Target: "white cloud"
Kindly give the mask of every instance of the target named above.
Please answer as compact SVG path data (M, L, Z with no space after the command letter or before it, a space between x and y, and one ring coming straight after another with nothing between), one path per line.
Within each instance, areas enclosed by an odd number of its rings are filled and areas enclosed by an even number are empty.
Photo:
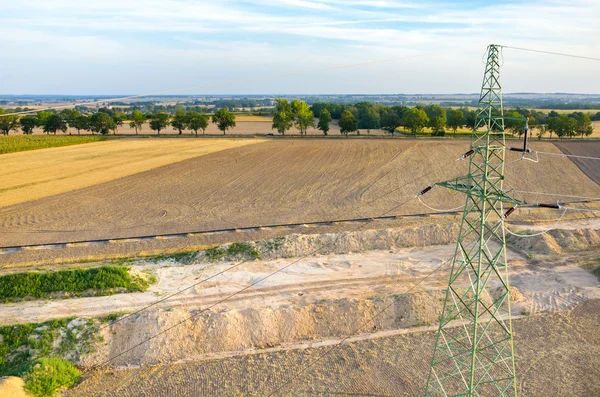
M417 72L397 66L403 73L394 73L391 65L372 66L370 70L385 71L393 74L373 78L366 67L344 71L345 82L323 78L300 88L321 87L325 91L353 92L363 88L371 92L425 91L430 92L473 91L473 81L479 81L480 58L487 44L494 43L595 56L600 55L600 2L585 0L559 1L535 1L465 8L449 2L378 1L356 0L260 0L253 2L236 0L212 1L170 0L24 0L7 5L0 18L0 42L5 50L0 57L13 78L3 88L9 92L33 91L31 87L42 84L36 76L47 76L50 69L57 76L82 75L77 86L64 85L66 91L89 92L81 68L92 71L95 76L103 76L108 64L118 77L105 76L108 91L155 90L142 88L149 82L132 83L135 77L161 76L160 80L176 86L184 85L199 67L204 75L227 77L226 73L244 75L277 73L283 70L311 69L314 65L327 66L427 52L437 54ZM597 64L558 59L506 50L507 77L511 78L517 90L600 92L600 83L595 75ZM298 86L289 79L275 88L285 90ZM407 78L423 71L430 73L427 79ZM255 91L271 85L257 84L250 89ZM22 75L37 68L45 70L37 74ZM370 85L364 83L368 74ZM569 68L578 74L565 72Z

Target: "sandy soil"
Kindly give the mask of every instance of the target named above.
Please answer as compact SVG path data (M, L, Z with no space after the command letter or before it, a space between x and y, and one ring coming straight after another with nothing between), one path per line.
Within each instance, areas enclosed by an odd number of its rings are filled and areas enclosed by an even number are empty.
M444 269L419 286L419 290L433 290L445 287L449 269L449 261L454 252L454 243L422 249L398 249L339 255L335 254L312 256L300 260L289 258L244 263L167 301L158 307L184 307L188 310L213 304L277 270L288 265L292 266L228 301L226 308L240 310L262 306L273 308L290 304L303 305L343 297L362 299L369 297L390 295L410 288L415 280L419 280L444 263ZM149 271L158 277L158 282L145 293L121 294L110 296L48 301L34 301L2 305L0 324L4 325L16 322L30 322L70 316L99 316L121 311L134 311L164 296L171 294L227 269L236 264L229 262L212 263L206 262L190 265L183 265L170 260L157 263L140 262L133 267L134 271ZM526 257L514 252L509 252L512 283L525 298L513 306L515 315L524 310L533 313L566 309L583 300L600 296L600 284L595 276L573 264L565 265L563 260L558 267L551 266L552 259L544 260L544 267L528 266Z
M28 395L24 389L24 382L21 378L17 377L9 376L11 377L4 377L0 378L0 395L4 397L27 397Z
M314 348L304 347L292 350L240 356L224 359L170 365L166 364L118 371L106 371L95 373L74 389L68 392L68 396L108 395L113 396L170 396L174 394L200 396L396 396L417 396L423 394L434 341L434 332L395 335L343 344L334 350L329 346ZM600 301L595 300L584 303L569 311L543 316L526 317L514 321L516 366L518 391L520 395L538 397L553 396L586 397L600 394L600 372L598 368L598 357L600 353Z
M210 139L197 140L159 139L122 139L78 145L7 154L0 156L0 167L3 171L3 176L0 182L0 208L107 182L113 180L159 167L223 150L262 142L258 140Z
M288 223L297 223L345 218L378 216L391 212L408 214L431 212L417 201L398 206L424 187L435 181L445 180L465 173L467 163L455 160L465 149L465 142L408 140L378 141L297 139L286 141L274 141L232 149L183 161L109 182L31 202L0 209L0 233L4 245L39 244L85 239L111 238ZM521 190L570 194L600 197L600 187L593 183L567 158L541 158L539 163L513 162L507 166L507 186ZM423 197L426 203L439 209L454 208L464 203L464 196L437 189ZM535 142L532 147L547 151L559 151L554 145ZM548 198L524 195L528 199L537 202ZM509 161L518 159L517 153L509 153Z

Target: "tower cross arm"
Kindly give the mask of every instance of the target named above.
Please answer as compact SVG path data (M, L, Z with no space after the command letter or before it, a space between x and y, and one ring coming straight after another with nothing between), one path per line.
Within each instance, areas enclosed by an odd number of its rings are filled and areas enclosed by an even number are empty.
M461 192L468 195L475 196L480 196L485 195L487 200L498 202L499 201L517 206L529 205L533 204L526 201L517 199L511 196L508 191L500 190L489 190L484 192L482 188L478 184L474 183L474 180L468 176L461 177L441 182L434 183L438 186L444 187L450 190Z

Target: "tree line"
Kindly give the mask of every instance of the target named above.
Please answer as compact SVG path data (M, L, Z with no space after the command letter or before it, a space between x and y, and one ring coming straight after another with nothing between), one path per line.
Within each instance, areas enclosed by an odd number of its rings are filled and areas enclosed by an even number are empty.
M161 111L149 114L136 110L126 113L104 108L92 114L87 114L78 109L66 109L59 112L41 111L34 116L28 115L23 117L12 114L1 116L10 112L0 109L0 133L7 135L12 131L20 130L26 135L32 134L35 128L40 128L46 133L55 135L59 131L66 132L68 128L76 129L78 134L84 131L105 135L116 132L117 128L127 122L130 128L135 130L138 135L147 121L151 130L156 131L160 136L160 132L170 126L182 134L184 130L189 130L197 136L200 129L203 135L211 120L225 135L227 130L235 126L235 114L225 107L215 112L212 116L196 111L179 109L174 115Z
M317 128L325 135L329 134L331 120L338 120L341 134L360 133L361 129L371 130L382 129L392 134L402 128L415 136L429 127L432 136L444 136L448 130L456 134L459 128L473 129L476 121L476 111L468 108L447 108L434 104L409 107L400 105L390 106L361 102L352 105L322 102L316 102L311 106L301 100L276 99L272 115L272 129L283 135L293 127L297 128L302 136L306 135L308 128ZM0 117L0 133L6 135L19 129L25 134L32 134L35 128L41 128L48 134L55 134L59 131L66 132L69 127L77 130L79 135L82 130L105 135L127 123L138 135L147 121L150 128L158 134L170 126L182 134L186 129L197 136L200 130L204 134L211 120L225 135L228 129L235 127L235 114L226 107L220 108L210 115L193 107L187 107L177 105L171 113L163 111L144 112L134 107L127 112L104 108L92 113L79 108L63 110L59 112L41 111L34 116L23 116L13 115ZM539 140L548 133L551 139L554 133L559 138L579 136L583 138L593 133L592 120L600 120L600 112L591 115L583 112L560 114L555 111L547 113L518 107L506 111L505 128L509 133L522 135L526 119L532 131L536 130ZM0 108L0 115L8 113Z
M316 102L310 107L316 118L326 111L326 118L339 119L340 126L342 133L356 132L360 129L384 129L392 134L400 128L410 131L413 135L421 132L430 127L432 136L443 136L448 129L455 133L462 128L474 129L477 114L476 110L464 107L460 108L447 108L434 104L411 107L403 106L387 106L363 102L352 105L347 105L334 103ZM505 129L510 133L519 135L523 134L526 119L532 131L536 129L539 140L548 132L552 139L552 132L559 138L591 135L593 131L592 121L600 119L600 112L593 115L581 112L574 112L567 114L562 114L552 111L547 114L540 111L517 107L506 111Z

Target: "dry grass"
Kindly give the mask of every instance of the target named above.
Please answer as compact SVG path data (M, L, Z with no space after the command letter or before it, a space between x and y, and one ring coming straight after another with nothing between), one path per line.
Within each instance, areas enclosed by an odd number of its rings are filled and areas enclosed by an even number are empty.
M259 140L206 139L198 140L184 139L147 139L127 140L123 139L88 144L81 146L72 146L0 155L0 169L4 170L0 183L0 208L95 185L169 164L223 150L260 142Z
M415 200L409 201L419 191L433 182L449 179L466 173L467 163L455 160L469 148L466 141L438 140L327 140L293 139L245 146L191 159L105 183L0 210L0 231L4 245L37 244L64 241L124 237L263 225L319 221L348 218L379 216L389 213L404 214L432 212ZM547 156L540 158L540 163L518 162L507 165L507 186L524 190L600 197L600 189L570 159ZM423 198L428 204L441 209L455 208L464 203L464 195L451 194L439 187ZM78 172L77 162L62 162L53 173ZM533 142L533 149L560 152L553 144ZM28 179L31 172L20 171L21 163L15 163L10 169ZM130 166L133 155L126 152L128 157L121 155L119 166ZM76 177L85 182L94 174L88 171ZM511 152L506 156L508 161L519 159L518 153ZM181 154L166 154L169 161L182 158ZM531 201L548 202L548 197L530 197ZM95 171L112 178L110 170ZM94 159L96 165L105 163L107 158ZM164 149L158 140L155 155ZM142 160L154 165L157 159L147 160L147 153ZM46 159L46 167L54 161L52 157ZM39 172L43 172L43 163L38 165ZM53 183L40 182L46 184L48 190Z

